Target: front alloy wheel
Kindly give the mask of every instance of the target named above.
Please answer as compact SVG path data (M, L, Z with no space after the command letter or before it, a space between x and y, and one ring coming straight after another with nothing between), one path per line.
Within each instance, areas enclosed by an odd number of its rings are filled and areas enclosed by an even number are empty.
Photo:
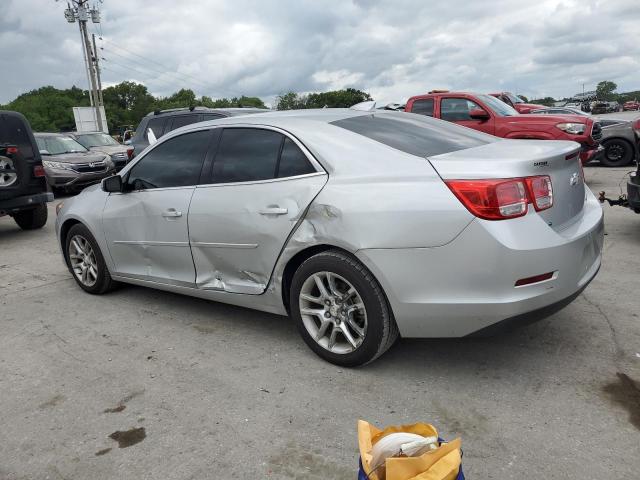
M81 235L77 234L72 237L69 243L68 257L70 262L71 268L78 281L83 285L87 287L91 287L95 285L98 277L98 269L96 257L92 247L88 240Z

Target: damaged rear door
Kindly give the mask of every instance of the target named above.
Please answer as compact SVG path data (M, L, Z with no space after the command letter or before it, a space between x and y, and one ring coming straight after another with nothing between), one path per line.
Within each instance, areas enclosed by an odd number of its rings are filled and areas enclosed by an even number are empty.
M190 202L201 174L213 131L209 129L188 133L171 138L155 146L138 161L124 177L122 193L110 193L103 212L103 224L109 251L119 275L173 285L194 287L195 271L189 244L187 219Z
M198 288L248 294L261 294L265 290L276 261L290 233L310 203L327 181L327 175L300 142L277 129L261 127L225 127L221 135L211 171L209 184L199 186L195 189L189 212L189 235L196 272L196 283Z

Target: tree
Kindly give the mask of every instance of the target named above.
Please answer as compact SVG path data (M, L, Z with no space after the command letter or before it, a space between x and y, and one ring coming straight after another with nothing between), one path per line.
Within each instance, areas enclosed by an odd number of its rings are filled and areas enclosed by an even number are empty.
M611 81L602 81L597 84L596 91L596 95L599 100L612 101L616 99L617 95L615 92L617 88L617 84Z
M136 125L142 117L155 108L155 98L149 94L146 86L134 82L124 81L119 84L107 88L103 90L103 95L109 130L114 131L119 127L125 125Z
M371 96L367 93L353 88L347 88L347 89L317 93L312 93L307 95L291 92L278 96L276 100L276 109L281 110L299 109L320 108L326 107L331 108L347 108L362 102L372 100Z
M547 106L553 106L556 101L553 97L543 97L545 98L537 99L532 99L530 103L535 104L539 104Z

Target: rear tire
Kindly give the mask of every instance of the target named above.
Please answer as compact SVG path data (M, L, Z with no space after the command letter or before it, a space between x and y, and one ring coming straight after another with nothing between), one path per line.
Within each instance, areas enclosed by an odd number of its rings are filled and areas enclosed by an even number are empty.
M336 250L329 250L315 255L306 260L297 270L292 279L290 293L290 311L304 341L318 356L331 363L346 367L353 367L372 362L390 348L398 337L398 329L381 286L365 266L349 255ZM321 291L318 281L325 287Z
M605 149L600 160L601 164L608 167L619 167L628 165L632 162L634 155L633 146L624 140L615 138L602 143Z
M14 214L13 217L19 227L24 230L30 230L42 228L46 224L48 216L48 209L46 203L44 204L40 204L34 208L20 211Z
M114 289L118 285L111 277L97 242L87 227L82 224L76 224L70 228L65 239L64 248L65 259L68 267L78 285L87 292L93 294L104 294Z

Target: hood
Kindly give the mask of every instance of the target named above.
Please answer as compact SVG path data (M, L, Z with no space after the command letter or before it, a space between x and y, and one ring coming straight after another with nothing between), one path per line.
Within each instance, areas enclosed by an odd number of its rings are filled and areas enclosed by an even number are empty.
M126 153L129 148L132 148L124 145L110 145L106 146L100 146L90 147L90 151L95 153L100 152L111 155L118 153Z
M594 123L592 119L588 117L580 115L549 115L527 114L523 114L506 117L501 117L505 122L513 124L544 125L563 123L574 123L587 124Z
M532 110L538 109L547 108L546 106L538 104L524 103L519 103L515 105L515 109L520 113L527 113L531 111Z
M104 161L106 159L104 153L96 152L80 152L76 153L70 153L54 155L47 155L43 156L43 161L62 162L76 164L80 164L87 163Z

